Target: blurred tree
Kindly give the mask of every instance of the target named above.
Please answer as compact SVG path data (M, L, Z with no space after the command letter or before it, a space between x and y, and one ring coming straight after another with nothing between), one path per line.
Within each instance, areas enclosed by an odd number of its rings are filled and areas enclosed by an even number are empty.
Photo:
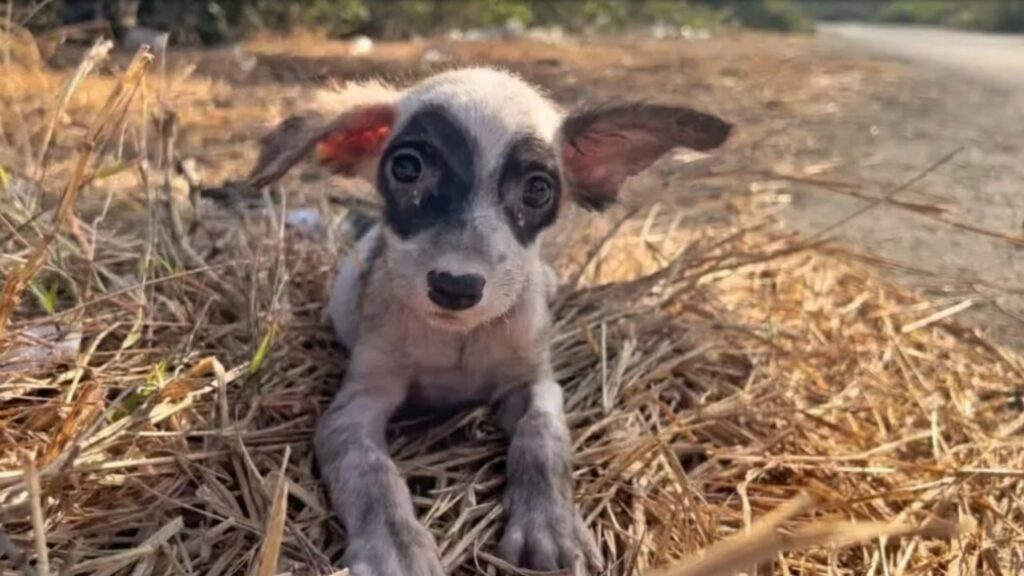
M115 36L119 38L129 29L137 25L140 6L140 0L65 0L58 3L56 9L57 17L62 21L68 23L78 23L104 20L108 22Z
M137 23L170 32L175 42L208 44L236 40L255 30L287 30L299 26L321 28L328 36L339 37L363 34L389 38L444 32L451 29L501 26L514 21L522 25L558 25L573 31L617 31L630 26L654 24L712 26L721 24L728 18L743 25L785 29L805 29L808 22L790 0L294 0L290 2L275 0L54 0L52 4L62 22L69 22L104 18L119 32Z
M348 36L359 32L364 29L371 18L371 11L363 0L312 0L306 6L301 19L305 26L317 27L325 29L333 36Z
M15 3L15 15L32 14L35 30L59 22L65 23L107 19L117 35L137 23L170 31L175 41L187 43L213 43L235 40L255 30L286 30L300 26L320 28L333 38L362 34L391 38L438 33L453 29L500 26L513 21L526 25L562 26L572 31L616 31L626 27L659 23L671 25L715 26L728 22L748 27L787 30L810 30L813 19L848 19L943 25L983 30L1024 31L1024 0L294 0L289 2L276 0L26 0Z
M847 20L862 21L875 19L880 7L885 5L885 1L873 0L794 0L807 16L815 20L832 21L840 21Z
M696 27L715 27L723 24L728 15L725 11L706 6L699 3L683 2L676 0L649 0L642 3L638 10L637 16L640 21L647 22L661 23L680 26L685 25Z
M813 21L807 16L799 5L791 0L692 0L696 3L726 11L737 24L752 28L803 32L813 30Z
M788 0L762 0L758 2L739 2L733 5L732 9L739 23L745 26L753 28L799 32L813 31L813 21L801 11L798 5Z
M636 4L632 3L627 0L585 0L580 11L581 15L586 22L583 26L599 30L616 29L626 26L630 21L631 12L640 7Z
M1024 30L1024 2L1017 0L986 0L982 1L956 0L892 0L879 8L877 15L878 20L897 23L941 25L972 29L1007 32Z

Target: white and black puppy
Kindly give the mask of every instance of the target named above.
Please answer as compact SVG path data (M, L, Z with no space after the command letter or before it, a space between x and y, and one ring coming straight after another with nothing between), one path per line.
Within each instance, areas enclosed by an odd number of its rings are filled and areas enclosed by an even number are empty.
M374 182L384 202L383 219L342 263L327 310L338 335L352 354L344 385L319 423L314 442L323 480L348 533L347 565L355 576L439 576L444 573L431 534L417 522L407 486L388 455L384 432L389 419L403 406L433 409L487 403L494 406L499 424L510 436L505 497L508 520L499 547L500 556L521 567L540 570L572 569L581 574L599 569L599 553L572 500L570 443L559 384L553 378L549 348L549 299L556 279L540 256L540 237L571 201L596 210L614 201L623 182L677 145L705 151L725 142L731 126L717 117L681 107L640 104L610 105L565 114L522 79L500 70L473 68L442 73L400 92L381 86L359 88L359 99L334 119L304 115L287 121L267 138L251 181L257 186L273 181L313 147L336 169Z

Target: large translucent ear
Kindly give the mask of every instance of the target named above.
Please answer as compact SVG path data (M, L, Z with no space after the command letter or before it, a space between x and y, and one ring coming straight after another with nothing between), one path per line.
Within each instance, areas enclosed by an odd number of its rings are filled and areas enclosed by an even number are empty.
M640 173L670 149L681 146L701 151L716 148L726 141L731 131L732 125L716 116L684 107L638 103L627 103L581 109L570 113L563 122L560 133L562 162L571 198L585 208L601 210L616 200L622 185L630 176Z
M249 176L249 184L257 188L263 187L281 178L298 162L315 150L318 161L334 172L374 180L381 153L390 135L395 116L394 104L399 93L381 84L365 85L351 86L343 90L318 95L310 110L293 115L282 122L261 140L259 157Z

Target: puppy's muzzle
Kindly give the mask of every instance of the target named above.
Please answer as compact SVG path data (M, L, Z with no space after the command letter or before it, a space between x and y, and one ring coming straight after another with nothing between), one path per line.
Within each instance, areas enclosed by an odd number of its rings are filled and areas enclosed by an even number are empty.
M485 283L485 278L478 274L470 274L454 275L447 272L435 271L430 271L427 276L427 281L429 290L428 295L431 301L445 309L455 311L463 310L473 307L482 300Z

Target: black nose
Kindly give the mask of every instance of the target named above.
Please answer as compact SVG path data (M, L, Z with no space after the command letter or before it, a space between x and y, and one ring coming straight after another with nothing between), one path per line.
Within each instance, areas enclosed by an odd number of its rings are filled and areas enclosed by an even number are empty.
M446 272L430 271L427 276L429 291L428 296L434 303L443 308L451 310L462 310L470 308L481 301L485 284L485 278L477 274L454 275Z

